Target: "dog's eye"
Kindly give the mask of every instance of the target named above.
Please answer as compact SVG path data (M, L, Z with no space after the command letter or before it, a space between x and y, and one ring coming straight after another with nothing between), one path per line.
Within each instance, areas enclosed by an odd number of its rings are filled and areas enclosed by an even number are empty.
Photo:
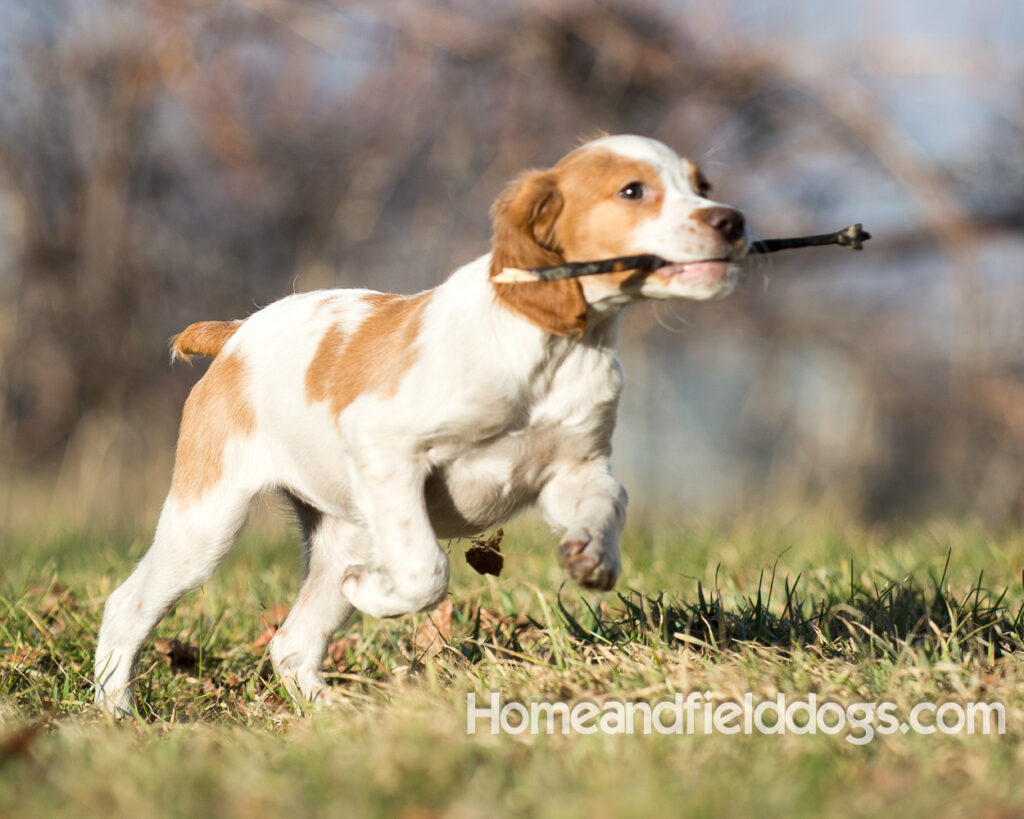
M711 192L712 186L700 169L697 166L690 164L690 178L691 186L698 196L705 197Z
M642 182L635 181L628 184L621 189L618 194L622 198L632 200L637 200L642 199L645 193L645 188Z

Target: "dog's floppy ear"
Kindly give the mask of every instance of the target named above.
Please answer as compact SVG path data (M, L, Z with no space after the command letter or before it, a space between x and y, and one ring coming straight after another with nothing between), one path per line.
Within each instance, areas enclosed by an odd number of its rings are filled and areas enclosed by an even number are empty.
M556 225L564 204L554 171L530 171L519 177L497 199L492 209L493 227L491 277L495 276L507 267L526 268L549 266L565 261L558 243ZM574 279L550 282L494 283L496 294L505 305L548 332L558 335L581 333L585 327L587 307L580 283Z

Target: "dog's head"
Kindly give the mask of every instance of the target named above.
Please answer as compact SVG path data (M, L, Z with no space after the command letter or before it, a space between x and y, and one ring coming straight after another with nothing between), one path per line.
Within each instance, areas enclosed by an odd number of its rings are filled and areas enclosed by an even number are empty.
M569 154L551 169L530 171L517 178L500 196L493 207L494 230L491 269L492 277L506 267L527 268L651 253L674 263L650 273L613 273L576 280L514 284L494 283L499 299L549 332L563 335L584 330L588 305L596 309L616 308L641 298L713 299L729 294L748 244L743 213L706 198L711 188L696 165L657 141L639 136L606 136L590 142Z

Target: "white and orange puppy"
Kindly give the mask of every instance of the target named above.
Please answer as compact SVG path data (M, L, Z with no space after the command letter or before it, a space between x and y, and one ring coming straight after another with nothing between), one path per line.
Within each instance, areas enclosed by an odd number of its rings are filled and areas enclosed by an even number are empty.
M158 622L183 595L206 581L234 544L254 498L267 491L285 492L297 508L307 543L308 567L300 594L269 648L275 668L293 694L313 701L328 691L320 672L329 638L357 610L386 618L429 609L445 598L450 562L437 540L481 533L532 505L562 534L559 560L571 578L587 588L610 589L620 573L618 538L624 522L626 493L609 472L610 443L622 381L615 350L620 307L640 299L711 299L729 293L748 243L742 214L707 199L708 187L696 166L657 141L635 136L610 136L586 143L548 170L529 171L517 179L494 204L493 251L457 270L439 287L410 297L359 290L330 290L291 295L238 322L203 322L189 327L172 342L177 356L206 355L215 358L185 403L172 484L150 549L133 573L107 600L96 652L96 701L113 712L132 711L134 670L142 646ZM655 254L675 263L649 274L617 273L565 281L507 284L491 281L505 267L526 268L635 254Z

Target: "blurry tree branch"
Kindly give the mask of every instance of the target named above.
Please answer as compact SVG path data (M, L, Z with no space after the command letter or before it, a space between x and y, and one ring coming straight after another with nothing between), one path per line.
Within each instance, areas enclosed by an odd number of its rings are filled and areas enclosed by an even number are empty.
M995 93L990 101L1005 127L981 134L976 153L943 167L916 145L864 84L792 42L756 42L730 33L731 4L701 2L684 12L654 3L534 0L512 4L266 0L78 4L57 1L21 10L2 42L11 78L0 106L0 205L17 214L0 259L0 352L0 445L6 463L21 466L70 458L146 457L131 446L134 412L170 428L193 375L167 369L165 339L193 319L241 317L298 287L353 286L413 290L434 285L456 266L487 250L489 205L507 180L526 167L554 161L581 138L597 130L647 133L702 161L724 201L763 203L749 221L773 232L811 232L862 219L875 236L859 279L879 291L886 310L856 310L818 282L841 276L845 262L819 258L787 265L768 290L748 286L726 305L686 314L693 334L747 333L757 339L763 380L786 358L815 344L850 363L880 418L880 451L852 463L873 499L897 497L900 475L914 474L904 493L925 493L1007 472L1004 459L1024 452L1019 420L1012 409L1022 356L1010 360L992 339L992 312L1001 305L984 268L989 246L1021 235L1024 181L1019 106ZM920 291L934 292L937 276L912 293L878 273L927 263L943 270L956 342L941 350L914 342ZM953 70L926 40L877 42L866 58L871 71L893 75ZM898 193L912 215L882 226L855 212L816 222L824 207L861 205L852 193L885 185ZM660 344L665 312L651 309L628 319L627 343ZM793 426L789 409L761 419L757 441ZM998 69L980 53L956 70L981 82ZM832 167L855 168L858 177L824 187L819 176L826 158ZM1004 480L998 505L1007 514L1023 513ZM992 444L994 428L1013 444L1001 455ZM62 474L89 474L68 460ZM928 434L901 436L916 424ZM766 442L757 457L774 458Z

